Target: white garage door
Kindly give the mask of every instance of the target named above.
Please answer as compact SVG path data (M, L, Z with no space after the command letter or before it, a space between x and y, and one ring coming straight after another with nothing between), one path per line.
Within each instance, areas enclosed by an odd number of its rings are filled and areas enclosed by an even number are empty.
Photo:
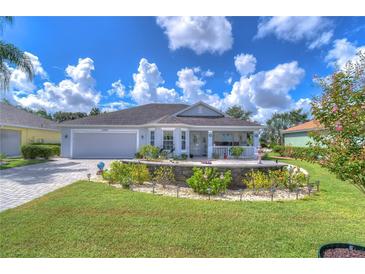
M137 136L136 132L74 132L72 136L72 158L132 158L135 156L137 143Z
M20 155L20 151L21 135L20 131L0 129L0 153L4 154L8 156L18 156Z

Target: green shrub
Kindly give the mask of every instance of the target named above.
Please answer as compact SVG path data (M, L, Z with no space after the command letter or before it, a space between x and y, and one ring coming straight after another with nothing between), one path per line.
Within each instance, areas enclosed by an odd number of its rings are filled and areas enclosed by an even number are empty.
M230 153L233 157L237 159L238 158L241 156L244 151L244 148L239 146L234 146L230 148Z
M60 156L60 146L58 145L50 145L46 144L48 145L41 145L49 148L52 150L53 156Z
M287 169L279 170L271 170L267 173L259 170L251 170L246 176L243 180L243 184L244 184L250 189L254 189L265 188L267 189L271 187L283 187L287 188L291 190L295 189L297 187L303 187L308 180L308 176L302 172L299 168L296 167Z
M2 153L0 153L0 160L2 160L6 158L8 156L6 154Z
M308 181L308 176L301 171L298 167L291 167L289 170L291 180L290 181L290 189L293 189L297 187L303 187Z
M107 169L103 171L102 174L102 178L107 181L108 181L109 185L110 184L114 183L114 181L110 171Z
M187 158L187 154L184 153L180 155L175 155L173 156L173 160L186 160Z
M30 144L35 145L46 145L59 146L60 148L61 144L59 143L45 143L35 142Z
M271 182L273 186L278 187L284 187L288 188L289 186L290 178L290 174L287 169L283 169L283 170L278 169L276 170L269 170L268 175Z
M103 179L108 181L110 183L117 183L121 184L123 188L129 188L132 183L143 184L144 182L149 180L150 176L149 171L146 165L142 164L124 163L120 161L115 161L111 163L109 170L105 170L102 174Z
M210 194L215 195L222 192L225 192L230 183L231 183L232 179L231 171L229 170L224 173L219 173L216 168L211 168L209 167L205 168L201 168L193 167L193 175L187 180L187 184L196 192L200 194Z
M175 177L173 169L171 166L161 166L155 170L153 174L153 181L157 183L163 185L164 189L166 186L166 184L174 184L175 182Z
M315 147L302 147L284 146L280 146L278 145L273 148L273 151L278 153L283 157L288 157L296 159L300 159L309 161L313 162L314 161L318 161L322 156L325 152L325 148Z
M157 147L150 145L145 145L141 147L138 153L141 158L148 159L157 159L159 156L160 149Z
M31 145L46 147L50 148L52 151L52 156L60 156L60 144L56 143L31 143Z
M141 164L132 164L131 167L131 178L134 183L142 184L150 179L150 174L147 165Z
M48 159L52 156L56 155L54 150L50 147L46 145L23 145L21 148L22 156L26 159L30 159L41 158Z
M257 171L251 170L251 171L247 173L245 178L243 179L242 183L248 187L246 188L252 189L265 188L269 188L272 186L272 182L269 177L268 174L262 171L258 170Z
M273 152L280 153L281 153L284 147L285 146L276 145L272 148Z
M131 169L132 171L132 164L123 163L119 161L115 161L111 163L110 167L109 174L107 173L106 175L110 182L113 182L121 184L123 188L129 188L132 182Z

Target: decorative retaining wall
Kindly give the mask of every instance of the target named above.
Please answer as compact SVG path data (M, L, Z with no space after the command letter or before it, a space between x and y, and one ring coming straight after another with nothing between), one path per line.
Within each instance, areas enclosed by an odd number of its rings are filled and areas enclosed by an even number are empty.
M246 173L252 170L260 170L266 172L270 170L282 169L286 164L279 163L275 165L274 161L273 164L267 165L258 165L260 164L249 166L236 166L226 166L204 165L199 165L199 167L212 167L216 168L220 172L224 172L231 169L233 179L232 184L228 187L232 189L240 188L244 187L242 181ZM161 166L171 166L173 167L176 183L181 186L187 186L186 181L193 173L193 167L196 165L191 165L183 163L167 162L154 162L146 161L126 160L121 161L127 163L139 163L147 165L148 168L151 174L152 173Z

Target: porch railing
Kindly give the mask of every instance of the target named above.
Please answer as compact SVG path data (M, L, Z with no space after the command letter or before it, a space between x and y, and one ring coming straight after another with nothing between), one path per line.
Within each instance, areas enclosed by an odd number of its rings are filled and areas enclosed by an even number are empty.
M230 148L233 146L213 146L213 157L220 158L224 158L225 154L227 157L228 158L233 158L235 157L231 155L230 150ZM245 149L244 150L242 154L241 154L239 158L242 159L250 159L255 158L255 147L251 146L239 146Z

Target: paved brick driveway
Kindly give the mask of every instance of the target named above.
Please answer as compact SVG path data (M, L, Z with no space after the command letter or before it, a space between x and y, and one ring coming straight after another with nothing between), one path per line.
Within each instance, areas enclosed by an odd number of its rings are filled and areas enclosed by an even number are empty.
M52 191L72 183L73 182L80 179L86 179L88 173L91 173L94 177L97 169L96 164L101 160L84 160L62 159L57 159L46 163L32 165L21 167L2 170L0 172L0 211L15 207L32 200ZM102 160L108 165L110 161L108 160Z

